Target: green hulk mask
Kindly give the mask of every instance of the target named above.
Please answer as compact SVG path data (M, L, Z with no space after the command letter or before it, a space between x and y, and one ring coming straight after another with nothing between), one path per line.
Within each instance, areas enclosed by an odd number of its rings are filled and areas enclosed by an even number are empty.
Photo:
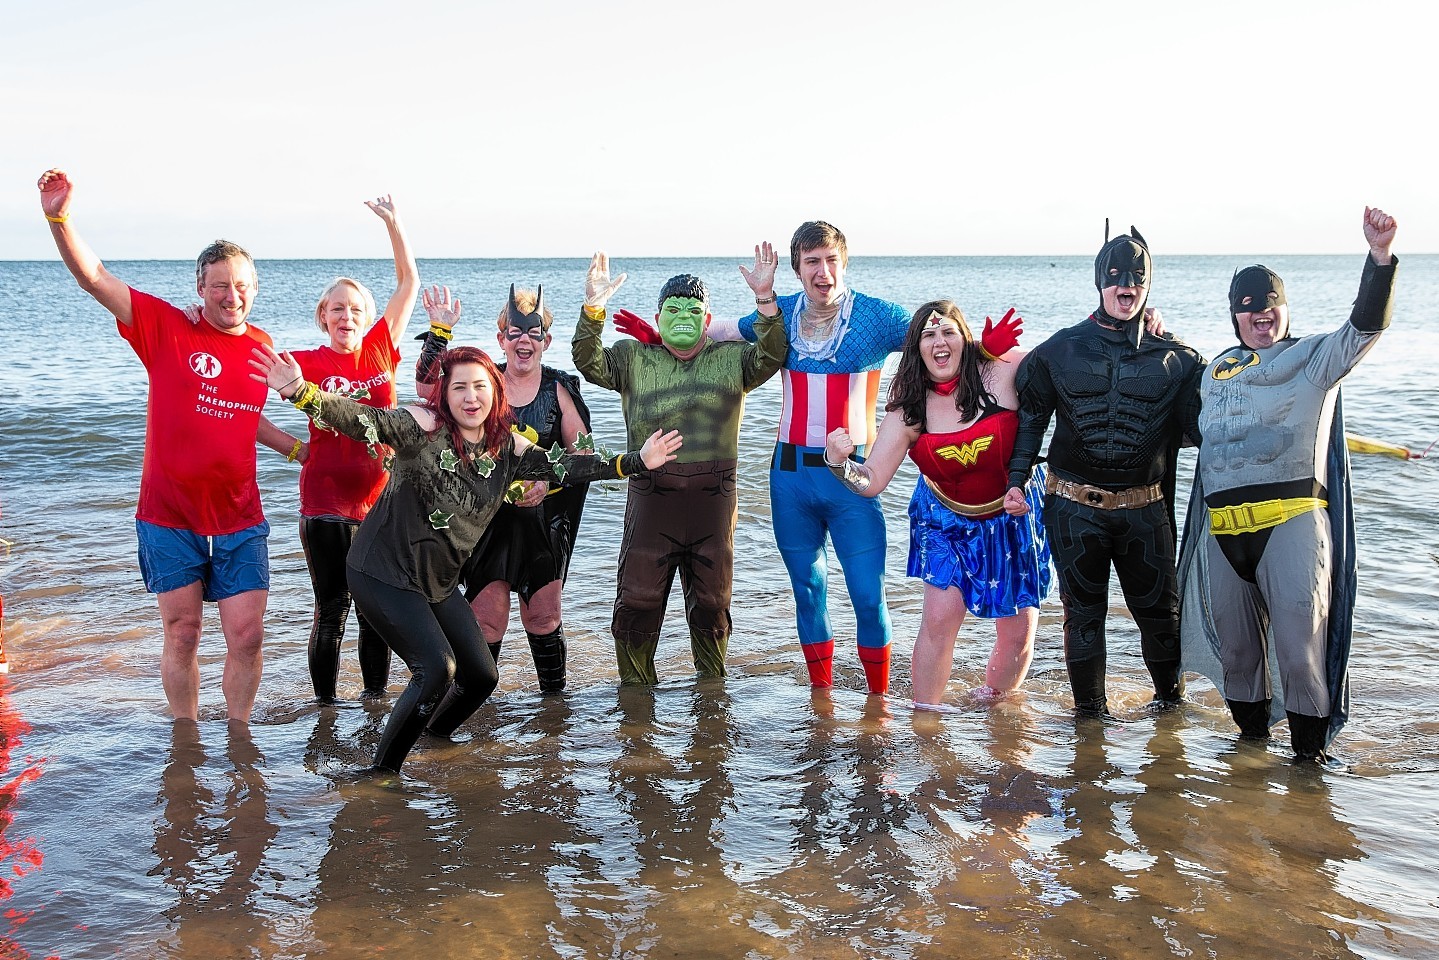
M710 318L704 300L681 296L672 296L663 300L656 318L660 335L665 345L678 354L690 354L701 344Z

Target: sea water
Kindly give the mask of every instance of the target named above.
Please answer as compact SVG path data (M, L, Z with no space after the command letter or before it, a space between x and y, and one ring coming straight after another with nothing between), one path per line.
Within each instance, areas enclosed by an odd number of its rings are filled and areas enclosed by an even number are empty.
M1354 459L1361 575L1352 667L1353 716L1335 745L1344 771L1292 766L1283 735L1270 748L1241 744L1216 692L1196 677L1185 709L1153 717L1135 629L1115 588L1109 627L1112 723L1076 722L1070 713L1057 596L1044 603L1033 670L1023 690L992 704L975 702L994 628L974 619L963 626L945 715L907 709L908 661L921 610L921 586L904 576L911 465L882 497L889 529L887 592L895 629L894 688L889 699L865 696L840 570L831 563L837 687L812 693L797 645L789 586L770 533L766 473L781 396L777 378L749 395L742 435L730 672L725 680L694 680L678 597L666 623L655 690L619 690L608 627L624 497L617 484L592 490L563 602L572 658L566 694L541 698L517 623L503 651L500 688L450 746L421 742L394 786L348 779L372 755L389 703L325 709L312 703L305 656L312 597L296 530L297 466L263 447L257 454L273 564L263 683L249 732L227 728L219 686L224 647L213 607L206 614L199 730L171 725L159 680L160 622L136 570L133 513L143 448L146 374L109 319L57 263L0 262L0 536L14 544L0 560L11 674L0 682L0 956L248 958L395 956L515 958L1424 957L1439 951L1439 816L1439 527L1433 512L1436 460ZM854 258L851 285L912 308L936 296L956 299L976 326L1014 305L1025 318L1024 346L1083 318L1097 303L1090 258ZM1439 257L1401 255L1392 328L1345 385L1349 430L1420 449L1438 436ZM457 339L494 349L494 322L510 283L541 284L557 318L547 362L565 369L586 266L583 260L421 260L422 282L449 285L465 304ZM394 282L388 261L261 261L254 320L284 348L318 345L313 309L322 284L339 273L361 278L384 304ZM1152 299L1170 329L1210 356L1234 342L1224 298L1232 271L1255 256L1175 257L1158 254ZM1363 252L1351 255L1261 258L1285 278L1296 335L1328 331L1346 320ZM615 259L630 279L610 306L649 315L664 278L691 271L708 281L718 317L752 309L735 259ZM111 262L117 277L179 304L193 299L190 263ZM625 439L617 396L587 385L597 438L618 449ZM343 656L342 696L359 693L352 624ZM303 423L289 406L271 401L266 413L293 432ZM419 346L404 338L400 394ZM392 696L408 677L396 661Z

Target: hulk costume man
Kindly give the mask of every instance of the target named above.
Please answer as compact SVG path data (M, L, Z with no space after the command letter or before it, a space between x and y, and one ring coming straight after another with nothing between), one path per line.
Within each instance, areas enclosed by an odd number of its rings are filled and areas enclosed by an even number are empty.
M695 667L701 676L722 676L731 628L730 606L733 572L733 539L737 516L735 473L744 395L775 375L787 358L787 342L782 313L756 324L756 343L717 343L706 336L711 317L707 290L702 280L689 274L672 277L660 292L656 320L662 341L658 346L627 339L605 349L601 343L606 303L626 278L623 273L611 281L607 255L596 252L587 275L585 299L572 344L573 363L588 382L619 393L628 435L648 437L656 423L680 432L686 441L678 459L629 483L612 624L621 684L656 684L655 654L674 573L680 575Z

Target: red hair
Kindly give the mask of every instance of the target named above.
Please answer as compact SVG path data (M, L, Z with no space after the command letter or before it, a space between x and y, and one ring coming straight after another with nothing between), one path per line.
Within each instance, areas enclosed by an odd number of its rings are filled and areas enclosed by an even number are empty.
M457 454L467 462L471 459L466 451L463 437L447 402L448 388L452 381L452 372L458 365L471 363L480 365L490 379L493 390L492 406L482 426L484 448L491 457L497 456L502 442L508 434L513 415L505 394L504 377L488 354L475 346L465 345L445 350L440 359L440 378L431 396L424 401L424 406L432 411L449 432Z

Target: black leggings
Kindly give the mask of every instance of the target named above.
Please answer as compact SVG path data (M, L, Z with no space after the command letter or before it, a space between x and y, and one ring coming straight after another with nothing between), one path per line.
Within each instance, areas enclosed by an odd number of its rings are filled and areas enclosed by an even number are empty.
M462 595L455 590L443 602L433 603L416 591L397 588L347 566L348 582L358 608L410 669L412 678L396 702L376 750L375 767L397 772L408 752L426 729L435 735L448 737L483 704L499 682L495 663L472 611Z
M1045 501L1044 522L1060 585L1064 612L1064 647L1075 702L1082 709L1103 711L1105 696L1106 644L1105 629L1111 563L1117 574L1126 602L1139 630L1142 656L1154 682L1156 697L1166 700L1179 697L1179 601L1175 563L1175 542L1166 504L1162 501L1137 509L1105 511L1051 495Z
M312 626L308 647L309 668L315 695L321 702L333 702L336 698L341 646L351 601L346 575L346 557L358 524L339 520L302 517L299 526L300 537L311 579L315 602ZM358 610L358 654L365 696L378 696L384 693L388 682L391 649Z

